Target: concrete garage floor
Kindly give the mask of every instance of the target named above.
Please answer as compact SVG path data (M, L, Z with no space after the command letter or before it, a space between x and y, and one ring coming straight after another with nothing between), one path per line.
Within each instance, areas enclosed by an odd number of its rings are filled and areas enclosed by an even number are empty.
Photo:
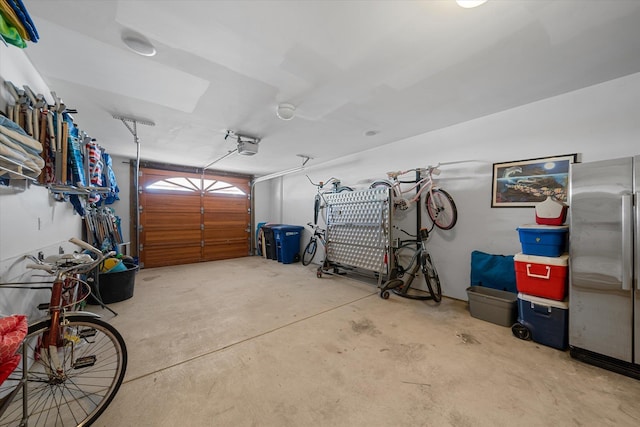
M509 329L470 317L466 302L444 299L441 304L403 299L394 295L388 300L379 299L374 286L348 278L326 275L317 280L314 266L284 265L258 256L232 260L143 270L137 273L134 298L110 306L120 314L108 320L121 331L128 345L129 363L124 383L112 404L94 425L103 426L382 426L640 426L640 381L572 360L568 353L513 337Z

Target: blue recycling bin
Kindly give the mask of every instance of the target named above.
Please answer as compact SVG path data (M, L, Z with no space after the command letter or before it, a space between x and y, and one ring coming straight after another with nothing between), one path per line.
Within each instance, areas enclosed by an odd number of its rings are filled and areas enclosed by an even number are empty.
M300 259L300 238L304 227L292 225L279 225L271 227L273 231L275 243L277 259L280 263L287 264L298 262Z

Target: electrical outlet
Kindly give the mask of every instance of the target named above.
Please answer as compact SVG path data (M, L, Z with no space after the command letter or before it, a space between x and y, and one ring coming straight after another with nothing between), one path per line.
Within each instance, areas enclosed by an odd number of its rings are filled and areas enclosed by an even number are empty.
M61 255L65 253L63 247L61 246L59 246L59 254Z

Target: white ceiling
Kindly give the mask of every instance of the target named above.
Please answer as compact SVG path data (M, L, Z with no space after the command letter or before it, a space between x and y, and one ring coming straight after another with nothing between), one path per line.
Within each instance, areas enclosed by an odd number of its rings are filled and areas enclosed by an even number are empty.
M29 0L26 4L40 34L40 42L27 46L26 53L52 90L62 98L68 107L77 109L76 122L112 154L135 158L136 149L131 133L113 114L156 122L154 127L138 125L142 160L203 167L237 148L234 140L224 138L226 130L261 138L259 153L253 156L230 155L213 165L215 169L261 175L301 165L300 154L312 157L309 164L319 163L387 143L586 87L640 71L640 1L491 0L476 9L460 9L453 0L425 1L125 1L85 1ZM121 42L121 34L132 31L145 35L157 48L157 56L143 57L132 52ZM283 101L298 106L294 120L278 120L274 110Z

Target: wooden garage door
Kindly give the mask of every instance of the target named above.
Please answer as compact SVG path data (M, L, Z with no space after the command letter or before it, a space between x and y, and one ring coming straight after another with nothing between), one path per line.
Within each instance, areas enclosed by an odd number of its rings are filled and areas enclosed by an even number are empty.
M248 256L250 252L250 220L249 177L235 177L172 171L149 168L141 168L140 185L142 189L140 196L141 211L140 216L140 262L145 268L190 263Z

